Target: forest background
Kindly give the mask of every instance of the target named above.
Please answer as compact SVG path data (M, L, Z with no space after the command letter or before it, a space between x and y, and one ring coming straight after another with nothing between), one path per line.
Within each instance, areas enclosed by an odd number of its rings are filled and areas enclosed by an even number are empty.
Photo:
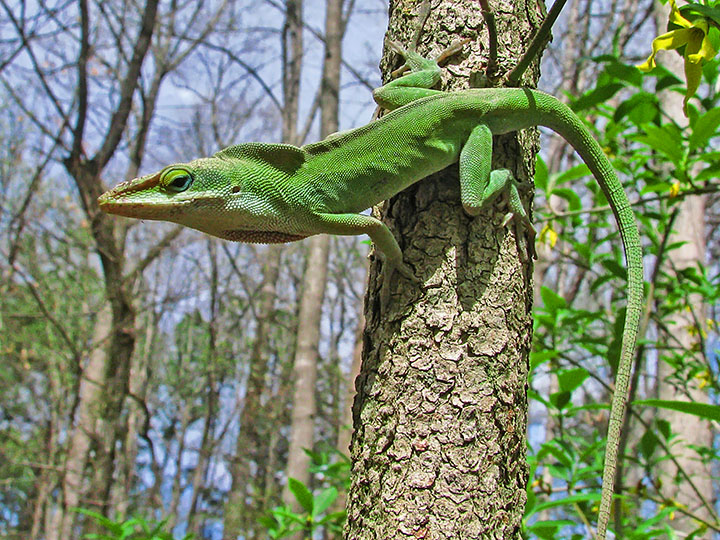
M156 2L82 0L33 3L0 1L0 536L27 539L81 538L85 535L148 538L280 538L301 529L315 538L340 538L348 481L354 381L360 367L368 245L366 238L320 237L298 243L268 247L224 242L167 224L123 221L99 213L95 201L100 192L120 181L244 141L313 142L332 132L365 124L372 115L371 89L381 85L377 67L387 23L387 4L381 0ZM623 179L639 219L646 258L647 300L618 477L625 496L615 505L614 526L637 538L716 538L720 532L717 504L717 402L718 196L718 62L706 63L699 92L683 115L683 58L671 51L658 58L662 66L647 76L634 67L649 55L651 38L665 31L669 8L648 0L569 0L543 58L539 87L565 100L588 123ZM623 258L609 211L593 180L561 138L544 133L535 175L534 219L539 233L534 274L534 334L530 356L527 502L521 528L531 538L586 536L595 518L607 413L626 297ZM449 26L479 29L484 23L480 15L446 20ZM417 2L409 2L408 18L418 17Z

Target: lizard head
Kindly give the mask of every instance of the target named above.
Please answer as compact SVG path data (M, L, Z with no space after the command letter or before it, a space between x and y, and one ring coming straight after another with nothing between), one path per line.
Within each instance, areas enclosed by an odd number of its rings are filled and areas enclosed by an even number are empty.
M227 171L222 161L211 158L204 158L187 163L174 164L166 167L158 172L121 183L100 196L98 202L100 209L106 213L139 219L168 221L191 227L216 236L227 227L223 222L223 216L228 213L228 201L242 189L242 182Z
M246 143L229 147L209 157L167 166L158 172L124 182L101 195L98 200L99 208L106 213L139 219L170 221L228 240L253 242L284 242L301 238L293 228L287 226L289 210L280 193L281 187L305 161L305 152L297 147L281 144Z

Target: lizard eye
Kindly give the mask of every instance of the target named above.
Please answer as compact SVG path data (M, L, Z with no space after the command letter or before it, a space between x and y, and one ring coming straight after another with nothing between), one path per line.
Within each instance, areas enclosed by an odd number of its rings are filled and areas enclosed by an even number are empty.
M175 168L164 172L161 178L161 184L168 190L177 193L185 191L193 184L193 178L191 174L188 170L181 168Z

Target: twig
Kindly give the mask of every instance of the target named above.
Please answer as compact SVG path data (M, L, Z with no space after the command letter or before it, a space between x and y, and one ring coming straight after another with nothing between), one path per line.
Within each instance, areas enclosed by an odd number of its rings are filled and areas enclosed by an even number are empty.
M480 0L481 9L481 13L487 26L488 32L488 45L489 49L488 56L488 60L486 70L486 76L491 81L495 79L498 71L497 54L497 31L494 14L490 7L488 0Z
M521 59L508 76L506 80L508 86L517 86L523 74L529 65L536 57L549 38L551 29L568 0L555 0L550 11L535 35L530 45Z

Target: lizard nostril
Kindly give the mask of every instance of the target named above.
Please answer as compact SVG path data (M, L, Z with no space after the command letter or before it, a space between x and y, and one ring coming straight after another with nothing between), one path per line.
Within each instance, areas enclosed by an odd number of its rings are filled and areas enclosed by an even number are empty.
M240 186L234 186L231 188L231 192L233 193L237 193L241 190Z

